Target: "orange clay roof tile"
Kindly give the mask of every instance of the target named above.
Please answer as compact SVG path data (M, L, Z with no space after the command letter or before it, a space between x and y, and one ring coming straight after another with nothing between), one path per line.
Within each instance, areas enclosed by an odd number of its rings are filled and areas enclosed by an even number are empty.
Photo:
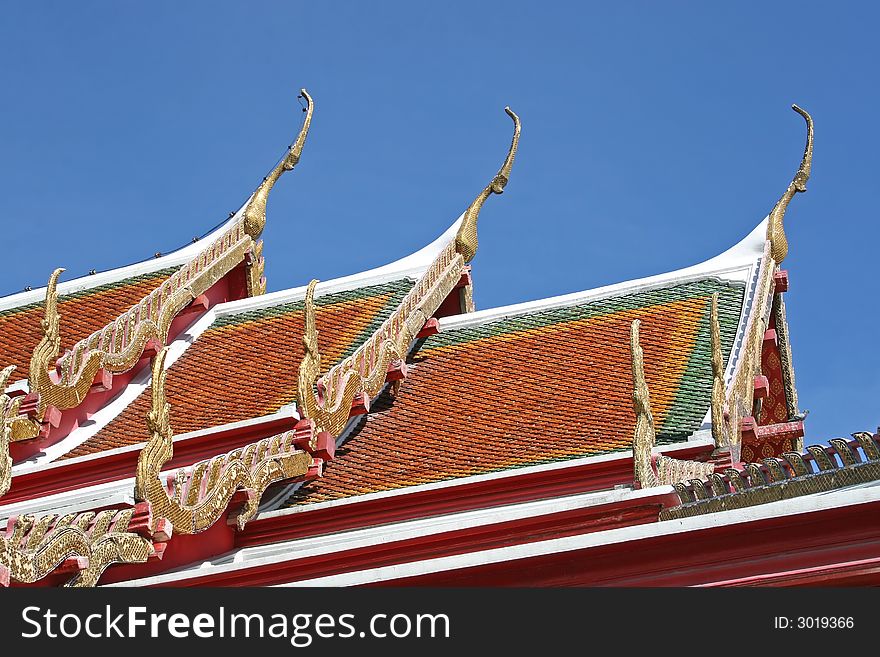
M303 485L286 501L288 507L555 461L630 449L634 425L629 330L632 319L640 319L646 374L660 444L684 440L699 428L709 405L711 390L709 298L718 291L723 353L728 358L741 314L744 287L738 284L704 280L444 331L427 339L411 358L410 374L394 400L386 392L375 401L369 415L326 466L324 477Z
M67 295L59 296L58 308L61 318L61 348L62 352L106 325L139 301L176 270L169 268L125 279ZM13 379L27 378L31 354L42 336L40 325L43 315L43 303L39 302L0 311L0 366L16 365Z
M166 394L171 406L171 420L175 433L179 434L269 414L295 400L299 362L303 355L303 302L296 302L218 318L184 353L170 368L166 381ZM348 356L376 329L400 302L414 283L408 278L397 281L324 296L316 299L316 320L323 363L331 364ZM146 390L98 433L63 457L70 458L147 441L145 418L150 406L150 394Z

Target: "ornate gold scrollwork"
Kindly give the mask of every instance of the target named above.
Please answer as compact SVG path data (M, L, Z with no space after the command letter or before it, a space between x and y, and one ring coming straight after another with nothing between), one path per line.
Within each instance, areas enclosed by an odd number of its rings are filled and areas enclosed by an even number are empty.
M655 444L656 438L653 416L651 412L649 392L644 373L644 355L640 343L640 320L634 320L631 325L630 338L631 359L633 380L633 389L632 398L636 419L633 442L634 479L642 489L659 485L659 480L652 466L652 450Z
M798 170L790 184L771 212L769 218L767 232L767 238L771 243L771 254L777 264L781 263L787 255L788 245L784 230L783 219L787 208L794 195L806 191L806 185L810 175L813 152L813 136L814 130L812 117L807 112L796 105L792 105L792 109L801 115L807 123L807 139L804 154Z
M742 444L741 419L753 414L754 398L754 378L761 373L763 338L772 304L771 287L776 266L770 251L771 247L770 241L766 241L752 303L752 307L736 368L727 392L728 430L728 441L733 462L739 462Z
M656 433L654 419L651 411L649 390L644 372L644 354L640 344L640 320L634 320L631 325L630 344L633 380L633 390L632 397L636 420L633 443L634 481L642 488L680 483L686 481L707 479L714 471L714 466L710 463L677 459L663 455L658 456L656 460L656 471L653 462L652 451L656 441Z
M0 498L7 493L11 484L12 459L9 450L9 444L11 440L12 429L11 424L19 413L20 397L13 401L5 392L8 380L15 366L5 367L0 373Z
M76 557L84 557L87 563L64 586L95 586L105 570L114 563L138 563L146 561L153 552L152 542L127 530L133 513L132 508L120 511L110 510L62 516L51 514L37 518L27 515L19 517L12 522L6 536L0 536L0 574L4 580L11 579L23 583L33 583L42 579L57 569L65 560Z
M389 365L394 359L403 359L418 332L454 288L460 279L464 266L462 255L456 252L455 243L451 241L440 253L393 313L383 323L352 355L332 367L327 373L320 377L321 361L317 340L314 297L316 280L311 281L307 289L304 305L305 327L303 338L305 355L299 366L297 405L301 416L314 420L317 432L326 431L336 437L341 434L348 422L352 403L357 394L362 393L373 399L380 391L385 383Z
M470 262L475 255L478 247L477 222L482 206L491 194L502 194L510 175L517 149L521 130L521 123L519 118L509 107L505 107L505 111L514 123L514 132L511 144L506 158L501 168L491 182L480 193L467 209L455 239L456 249L464 258L465 263Z
M206 530L220 518L237 490L249 491L246 507L237 515L237 525L241 529L256 512L260 496L272 482L306 475L312 462L311 455L293 446L294 433L290 432L262 440L247 446L196 464L187 470L179 470L172 484L171 495L159 478L162 467L173 457L173 433L170 422L170 406L165 397L165 360L167 352L166 347L153 359L151 384L152 404L146 420L151 437L139 455L135 485L135 498L150 503L153 516L153 531L161 518L169 519L176 533L193 534Z
M266 207L269 193L277 180L286 171L292 170L299 162L311 123L314 107L312 99L305 89L301 89L301 95L307 102L306 115L301 130L285 156L281 161L263 181L251 198L244 212L244 229L252 239L257 240L264 228L266 221Z

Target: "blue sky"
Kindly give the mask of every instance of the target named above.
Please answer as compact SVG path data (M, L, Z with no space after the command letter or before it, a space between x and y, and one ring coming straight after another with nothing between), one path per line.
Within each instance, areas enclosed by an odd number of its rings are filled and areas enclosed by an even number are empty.
M295 95L302 85L316 98L316 117L300 166L273 191L264 238L270 291L358 271L410 254L444 230L494 174L510 141L510 123L501 108L509 104L524 121L520 150L507 192L488 201L480 221L480 250L473 264L478 309L535 299L676 269L707 259L734 244L762 219L788 184L803 153L804 124L789 107L794 101L812 113L816 123L815 160L808 193L796 196L787 216L791 286L787 299L799 392L810 442L877 426L880 421L876 328L877 186L877 10L868 3L527 2L383 2L18 3L5 5L0 26L0 191L5 209L3 294L43 284L53 267L65 266L67 278L123 265L184 244L236 210L285 149L302 119Z

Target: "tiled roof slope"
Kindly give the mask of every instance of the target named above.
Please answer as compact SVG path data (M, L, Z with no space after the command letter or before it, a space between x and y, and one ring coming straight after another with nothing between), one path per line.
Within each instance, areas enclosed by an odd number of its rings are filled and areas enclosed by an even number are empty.
M166 394L172 406L171 417L174 430L178 434L269 414L294 401L296 396L298 365L303 356L303 303L299 301L220 317L191 344L169 370L166 382ZM316 299L319 340L323 361L329 366L351 354L397 306L412 286L413 280L406 278L387 283L326 295ZM145 418L150 406L150 391L145 391L98 433L64 456L70 458L142 442L148 440Z
M413 357L410 373L393 402L387 394L375 402L365 424L337 452L335 460L327 464L324 477L304 485L285 503L288 507L542 463L630 449L635 421L631 400L632 380L629 347L630 323L637 318L642 321L642 344L659 442L683 441L699 428L710 404L711 387L709 300L717 291L724 359L728 359L740 319L745 291L744 284L706 279L498 320L465 328L448 330L427 339Z
M60 295L58 307L61 318L62 352L107 324L140 300L174 272L176 268L169 268L135 276L65 295ZM43 317L43 302L40 301L0 311L0 367L15 365L14 379L28 378L30 356L42 336L40 322Z

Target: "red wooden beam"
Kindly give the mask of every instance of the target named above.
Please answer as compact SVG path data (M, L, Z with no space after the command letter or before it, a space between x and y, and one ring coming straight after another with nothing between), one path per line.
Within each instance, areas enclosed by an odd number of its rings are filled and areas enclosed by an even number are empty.
M196 570L189 573L181 573L181 579L163 584L163 586L254 586L301 580L352 571L500 547L513 544L521 544L654 522L665 500L664 494L636 500L609 503L501 522L489 522L472 527L438 533L400 541L384 542L353 549L325 553L303 558L293 554L286 560L221 573L203 574Z
M266 518L255 517L236 537L236 547L243 547L308 537L432 516L551 498L612 488L617 485L631 485L633 462L631 455L618 458L566 467L526 473L511 471L509 475L451 486L413 491L401 490L398 496L367 499L354 499L346 504L321 508L306 507L294 514L281 514ZM663 452L668 455L682 459L706 458L712 453L713 445ZM667 504L678 504L677 498L667 500Z

